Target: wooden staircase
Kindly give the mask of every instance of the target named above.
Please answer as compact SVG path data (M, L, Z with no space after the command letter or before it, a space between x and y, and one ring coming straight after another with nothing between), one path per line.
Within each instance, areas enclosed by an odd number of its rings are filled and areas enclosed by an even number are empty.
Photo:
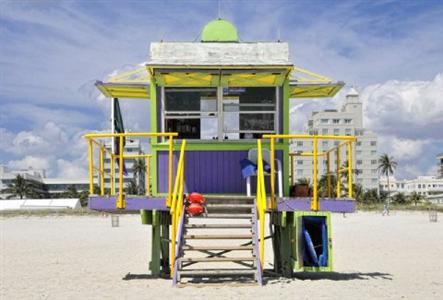
M223 284L238 285L261 284L261 273L257 250L257 237L255 205L253 197L239 197L214 196L206 198L206 213L199 216L193 217L185 215L183 233L177 254L177 266L174 276L174 282L177 286L196 285L216 285Z

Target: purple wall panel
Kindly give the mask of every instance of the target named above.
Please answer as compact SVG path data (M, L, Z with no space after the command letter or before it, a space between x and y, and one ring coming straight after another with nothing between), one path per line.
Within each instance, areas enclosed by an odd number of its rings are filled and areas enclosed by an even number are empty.
M349 199L322 198L321 198L319 200L320 211L342 212L349 213L353 213L356 209L356 205L355 200ZM310 211L311 198L305 197L301 197L297 198L282 198L278 199L277 208L278 211Z
M126 208L122 210L116 208L116 196L90 196L89 199L88 207L93 210L104 211L127 212L130 211L137 211L140 209L154 210L152 209L162 210L166 211L167 210L165 198L155 198L136 196L138 197L132 197L128 196L125 201L126 201Z
M196 191L202 193L237 193L246 194L246 180L242 177L240 165L240 161L247 157L248 151L187 151L185 154L185 192L189 192ZM159 151L157 160L158 172L158 192L163 193L167 192L167 178L168 152L164 151ZM174 177L177 161L178 152L174 152ZM282 158L282 151L277 151L276 157ZM253 194L255 194L255 178L252 187Z

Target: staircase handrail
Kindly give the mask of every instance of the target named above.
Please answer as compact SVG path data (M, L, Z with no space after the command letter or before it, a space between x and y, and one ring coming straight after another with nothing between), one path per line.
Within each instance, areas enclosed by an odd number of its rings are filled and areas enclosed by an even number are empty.
M257 160L257 187L256 206L258 216L259 224L259 256L260 260L261 270L263 270L264 262L264 237L265 219L265 215L267 208L267 202L265 182L262 152L262 146L261 139L257 139L257 144L258 153Z
M176 252L176 248L177 242L180 242L181 238L178 234L177 228L179 227L180 220L184 212L183 207L184 180L184 156L186 144L186 140L183 140L182 142L176 174L174 187L171 199L172 201L170 209L171 221L172 228L171 233L172 240L171 251L171 261L170 265L171 273L170 271L171 277L174 275L175 268Z

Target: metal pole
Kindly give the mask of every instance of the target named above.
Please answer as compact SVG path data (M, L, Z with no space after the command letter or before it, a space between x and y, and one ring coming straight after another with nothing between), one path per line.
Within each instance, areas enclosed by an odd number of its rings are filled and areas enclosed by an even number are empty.
M146 156L146 176L145 180L146 188L146 196L150 196L151 195L150 186L150 156Z
M119 193L118 197L117 208L121 208L120 209L124 208L124 204L123 187L123 153L124 149L123 144L123 136L120 136L119 139Z
M110 177L111 175L110 182L111 194L114 195L115 195L115 163L114 158L115 160L114 154L111 154L110 157L111 157L110 162Z
M328 198L331 198L331 185L330 162L330 154L331 153L327 152L327 190Z
M275 201L275 141L273 137L271 137L270 140L270 155L271 179L270 177L271 183L271 209L274 209L275 207L274 203Z
M168 208L171 204L172 188L172 183L173 163L173 138L170 134L169 139L169 151L168 170L168 193L167 204Z
M115 194L115 167L114 156L116 151L115 146L115 141L116 137L111 137L111 154L112 152L111 159L111 171L112 175L111 182L111 192L114 196ZM111 133L114 134L115 132L115 103L117 100L117 98L112 98L111 105Z
M336 198L340 198L341 194L341 189L340 172L340 147L337 147L336 156Z
M99 167L100 185L100 194L103 196L105 193L104 180L104 152L103 147L100 147L99 156Z
M352 175L352 143L350 140L348 143L348 196L349 198L353 198L353 188L352 184L353 180Z
M318 197L318 187L317 183L318 169L317 171L318 166L317 147L317 145L318 141L316 137L314 137L313 142L313 151L314 155L313 170L313 197L311 205L311 210L317 211L319 210Z
M93 174L94 170L93 155L93 143L91 139L88 139L88 150L89 168L89 194L94 194L94 189Z

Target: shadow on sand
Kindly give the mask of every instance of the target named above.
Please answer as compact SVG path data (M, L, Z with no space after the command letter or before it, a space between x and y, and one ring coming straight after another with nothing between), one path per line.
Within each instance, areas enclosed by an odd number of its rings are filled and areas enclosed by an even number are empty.
M163 276L163 277L156 275L158 276L156 276L149 274L134 274L128 273L121 279L126 281L131 280L138 280L157 279L170 279L170 277Z
M387 273L375 272L363 273L359 272L353 273L324 272L318 273L312 273L307 272L303 273L296 273L293 275L293 279L304 280L324 280L339 281L360 280L379 279L388 280L392 280L392 274Z

